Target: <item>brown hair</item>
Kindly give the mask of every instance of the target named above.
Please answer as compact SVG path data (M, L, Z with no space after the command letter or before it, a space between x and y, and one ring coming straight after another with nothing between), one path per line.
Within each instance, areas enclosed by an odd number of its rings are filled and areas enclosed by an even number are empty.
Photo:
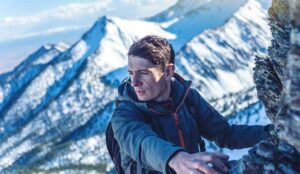
M128 56L136 56L147 59L153 63L159 66L159 67L162 71L164 69L166 64L171 63L175 64L174 63L174 59L175 57L173 48L171 44L165 39L161 37L154 35L148 35L137 41L133 43L129 49Z

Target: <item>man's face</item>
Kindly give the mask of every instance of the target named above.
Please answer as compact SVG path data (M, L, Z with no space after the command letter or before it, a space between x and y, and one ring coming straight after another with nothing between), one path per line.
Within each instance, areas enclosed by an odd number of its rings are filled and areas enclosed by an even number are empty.
M147 101L152 100L159 101L159 100L167 86L167 82L165 74L162 70L158 68L158 66L149 61L149 60L135 56L130 55L128 58L128 70L131 80L131 84L133 87L137 96L140 101Z

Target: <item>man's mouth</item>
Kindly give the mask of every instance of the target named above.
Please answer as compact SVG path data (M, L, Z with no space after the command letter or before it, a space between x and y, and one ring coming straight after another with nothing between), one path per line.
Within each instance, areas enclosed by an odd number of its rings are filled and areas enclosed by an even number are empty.
M135 91L139 94L144 94L145 92L146 91L139 90Z

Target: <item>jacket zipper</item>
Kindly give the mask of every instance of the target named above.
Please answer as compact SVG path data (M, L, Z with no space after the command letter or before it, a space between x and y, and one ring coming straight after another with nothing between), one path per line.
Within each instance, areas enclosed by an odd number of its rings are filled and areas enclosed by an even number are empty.
M181 129L179 125L179 118L176 112L174 113L172 113L172 115L175 121L175 123L178 133L180 141L180 143L181 147L185 147L185 144L183 134Z

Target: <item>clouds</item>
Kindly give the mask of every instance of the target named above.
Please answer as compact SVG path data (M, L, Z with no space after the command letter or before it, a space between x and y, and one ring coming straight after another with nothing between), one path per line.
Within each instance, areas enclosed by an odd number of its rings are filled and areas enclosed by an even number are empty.
M142 0L144 1L138 0L121 0L125 5L132 6L143 6L141 5L146 4L148 5L153 3L157 3L157 1L155 0ZM163 1L168 1L166 0L160 0Z
M107 12L107 7L111 1L112 0L102 0L100 1L93 2L87 3L72 3L52 9L44 11L38 14L26 16L12 17L5 17L4 19L0 20L0 27L17 26L27 25L31 25L43 22L50 20L64 20L78 17L84 15L99 13L105 9Z
M95 20L104 12L108 12L110 8L108 7L112 0L102 0L88 3L72 3L61 6L51 9L32 15L21 16L13 17L5 17L2 19L0 19L0 41L3 41L17 38L21 38L29 36L33 33L35 33L34 35L50 32L56 30L60 30L75 27L75 28L90 25Z
M11 40L19 39L23 39L32 37L36 37L42 35L48 35L58 33L72 31L84 29L86 29L90 26L86 25L80 25L78 26L70 26L58 27L45 30L41 31L26 33L22 35L17 36L13 36L12 35Z

